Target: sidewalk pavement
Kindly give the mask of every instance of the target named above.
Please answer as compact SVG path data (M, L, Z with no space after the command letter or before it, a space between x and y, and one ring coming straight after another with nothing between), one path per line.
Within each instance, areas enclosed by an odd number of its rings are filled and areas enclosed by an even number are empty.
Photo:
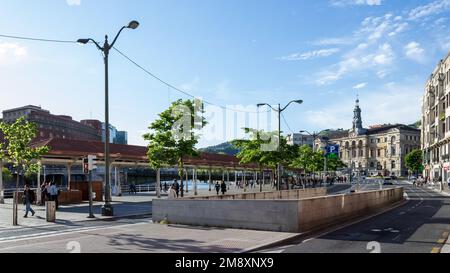
M114 211L114 217L107 217L101 216L101 208L104 202L94 202L93 211L96 219L88 219L89 211L89 203L84 201L82 204L70 205L61 205L56 213L56 221L55 225L60 224L69 224L74 222L78 222L92 220L99 220L125 217L141 215L148 215L152 213L152 200L157 198L155 191L148 193L139 193L135 195L124 194L122 197L112 196ZM35 227L44 225L48 225L45 218L46 216L45 207L41 206L32 206L36 213L33 218L30 213L28 218L23 218L25 211L25 206L19 204L19 227ZM6 199L4 204L0 204L0 228L12 228L12 199ZM210 191L207 189L198 189L198 196L216 195L215 190ZM233 187L226 194L244 193L244 189L237 189ZM247 193L255 192L259 192L259 187L247 188ZM194 196L194 192L192 188L183 196L187 197ZM273 190L269 185L262 190L268 191ZM162 192L161 198L167 198L167 194Z
M101 208L104 202L94 202L93 208L93 212L96 218L94 219L88 219L89 211L89 202L83 202L82 204L72 205L60 205L58 210L56 213L56 221L55 225L68 224L82 221L117 218L138 215L151 214L152 211L151 202L156 197L154 193L149 194L127 195L119 197L114 196L112 204L114 209L114 217L107 217L101 216ZM33 218L29 212L28 218L23 218L25 211L25 206L19 203L19 226L16 228L25 227L35 227L49 224L46 220L45 206L32 206L36 213ZM12 206L12 199L6 199L4 204L0 204L0 228L12 228L12 217L13 213Z
M70 242L79 244L81 253L208 253L241 253L257 251L259 249L273 246L282 242L298 238L302 234L248 230L205 227L196 227L180 225L168 225L149 222L130 225L116 226L108 226L87 230L50 236L42 235L15 241L0 242L0 252L9 253L68 253L67 247Z

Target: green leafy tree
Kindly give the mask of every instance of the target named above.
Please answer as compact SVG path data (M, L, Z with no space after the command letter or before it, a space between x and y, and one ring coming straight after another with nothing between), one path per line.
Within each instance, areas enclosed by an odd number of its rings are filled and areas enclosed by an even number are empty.
M240 151L237 155L241 164L245 164L252 163L257 164L261 172L263 168L270 168L275 171L279 162L284 166L290 166L293 159L297 157L297 148L287 144L287 140L283 137L278 141L278 131L270 132L266 132L262 130L258 130L249 128L244 128L245 132L249 135L249 139L241 140L235 140L231 143ZM260 184L260 190L262 190L262 184Z
M13 178L11 171L7 168L3 168L2 172L2 176L4 181L11 181Z
M412 150L405 158L405 164L408 169L412 172L416 174L422 171L423 169L423 155L421 150Z
M39 165L37 162L42 156L49 151L49 147L45 146L41 147L30 147L31 141L36 137L37 131L37 125L28 121L23 117L21 117L11 124L0 122L0 129L3 133L6 144L5 151L8 161L10 161L17 170L16 191L15 195L13 224L17 225L17 200L20 176L22 173L29 174L37 173L39 169Z
M152 123L149 127L151 132L144 135L144 139L149 141L147 155L149 159L150 168L158 169L164 166L177 166L181 183L183 179L184 163L183 159L187 156L199 156L195 147L200 136L199 131L207 124L203 115L203 104L198 100L178 100L171 105L167 110L159 114L159 118Z
M328 157L327 160L327 169L330 171L338 171L339 169L346 168L347 166L339 157L335 156L336 157Z
M4 187L3 178L6 178L5 168L3 168L3 161L5 157L6 154L4 150L4 143L0 142L0 168L2 171L0 174L0 204L4 204ZM1 131L1 127L0 129Z
M314 174L318 171L323 170L324 166L324 156L322 151L317 152L313 150L310 146L306 145L298 147L298 151L297 156L293 159L291 163L291 167L299 168L303 169L307 173Z

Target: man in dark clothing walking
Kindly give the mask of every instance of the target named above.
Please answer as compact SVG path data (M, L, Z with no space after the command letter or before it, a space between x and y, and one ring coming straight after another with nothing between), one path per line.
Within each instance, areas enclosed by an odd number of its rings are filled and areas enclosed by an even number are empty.
M217 194L218 195L219 195L221 187L219 184L219 182L217 182L215 186L215 187Z
M227 191L227 187L224 181L222 181L221 188L222 193L224 196Z
M26 207L26 212L24 216L24 218L27 218L28 216L28 212L31 212L33 217L35 215L35 211L31 208L31 204L35 201L35 193L30 189L28 185L26 185L25 188L25 190L23 194L23 198L24 204Z
M175 189L177 198L179 197L180 186L177 181L178 180L174 180Z

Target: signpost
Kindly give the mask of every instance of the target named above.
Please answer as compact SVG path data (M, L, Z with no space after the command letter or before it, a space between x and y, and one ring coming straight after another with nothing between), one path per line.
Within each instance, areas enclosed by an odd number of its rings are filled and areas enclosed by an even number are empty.
M89 175L89 214L88 218L95 218L94 214L93 213L93 198L92 179L92 171L96 169L97 169L97 160L96 162L97 157L93 155L89 155L88 157L83 159L83 167L84 173Z
M325 148L324 165L324 184L326 184L327 172L328 172L327 163L327 159L330 158L330 159L337 158L339 155L339 145L329 145Z

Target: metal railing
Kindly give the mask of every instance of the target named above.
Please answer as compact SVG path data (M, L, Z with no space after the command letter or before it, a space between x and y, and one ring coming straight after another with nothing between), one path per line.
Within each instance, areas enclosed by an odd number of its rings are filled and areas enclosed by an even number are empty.
M4 198L13 198L13 195L16 190L16 188L7 188L9 189L4 189ZM32 190L37 193L40 193L40 188L29 188ZM62 191L66 191L68 189L65 187L60 187L62 188L57 188ZM18 192L24 192L25 189L24 188L20 188L19 187Z
M152 192L156 191L156 187L153 185L137 185L135 186L136 192L142 193L140 192ZM122 185L121 187L122 193L126 193L131 192L130 187L129 185Z

